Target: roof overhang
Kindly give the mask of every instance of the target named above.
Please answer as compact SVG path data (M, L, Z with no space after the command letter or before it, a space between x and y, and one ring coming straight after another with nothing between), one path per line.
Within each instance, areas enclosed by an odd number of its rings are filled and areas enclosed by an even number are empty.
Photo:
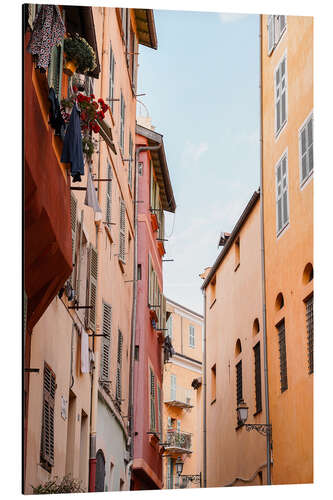
M150 147L160 145L162 146L156 151L150 151L159 187L163 210L175 213L176 205L168 169L162 135L154 131L137 124L136 127L136 133L144 137L148 140L148 146Z
M223 260L228 251L236 237L252 210L256 204L260 197L260 193L259 189L254 192L252 196L241 215L236 224L231 234L228 238L225 245L216 260L209 272L201 287L202 290L206 289L208 285L212 279L216 271Z
M66 5L62 7L65 9L65 19L66 31L73 34L77 33L81 36L86 39L93 49L96 56L96 68L92 72L88 72L87 75L95 78L99 78L100 68L97 43L94 20L93 18L92 7L74 6Z
M158 45L154 17L153 10L149 9L134 9L135 17L136 21L137 33L139 43L146 46L151 48L156 49Z

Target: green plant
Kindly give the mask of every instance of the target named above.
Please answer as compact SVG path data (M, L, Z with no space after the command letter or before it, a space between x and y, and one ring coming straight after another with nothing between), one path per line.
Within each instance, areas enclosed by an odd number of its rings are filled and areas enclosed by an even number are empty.
M82 139L82 144L83 152L87 157L90 161L96 147L96 141L93 140L89 135L85 135Z
M40 484L36 487L32 486L33 494L47 494L70 493L81 493L85 492L81 485L81 481L71 478L69 474L65 476L60 480L57 476L55 478Z
M78 66L76 72L85 74L88 71L93 71L96 66L96 58L95 53L93 49L83 37L81 37L77 34L73 35L75 36L64 38L64 50L66 59L75 62Z

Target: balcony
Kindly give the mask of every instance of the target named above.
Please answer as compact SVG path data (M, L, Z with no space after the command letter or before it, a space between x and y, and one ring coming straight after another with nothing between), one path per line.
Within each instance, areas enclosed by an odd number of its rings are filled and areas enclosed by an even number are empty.
M194 391L190 389L183 388L183 387L178 386L175 388L171 388L170 393L170 399L165 399L164 403L170 406L178 407L183 408L189 408L187 409L193 408L194 396Z
M173 453L180 453L178 454L188 453L188 454L192 453L191 447L192 445L192 434L171 429L167 431L166 443L164 446L166 452Z

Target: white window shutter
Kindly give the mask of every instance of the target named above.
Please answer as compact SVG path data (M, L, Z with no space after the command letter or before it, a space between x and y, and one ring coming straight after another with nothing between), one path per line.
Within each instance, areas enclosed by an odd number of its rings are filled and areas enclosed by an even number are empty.
M106 221L109 225L111 222L111 214L112 194L112 170L111 166L108 161L107 168L107 177L108 181L107 181L106 202Z
M123 341L123 337L122 333L119 329L118 332L118 344L117 359L117 363L116 384L116 398L120 403L121 401L122 389L122 379L121 375L122 367L122 363Z
M170 390L171 388L171 393L170 397L171 401L176 400L176 389L177 385L176 380L176 375L172 374L171 375L171 385Z
M282 228L282 180L281 167L281 163L280 161L276 169L276 192L277 214L277 232L279 233Z
M313 170L313 120L312 116L311 116L308 122L307 128L308 146L308 174L310 174Z
M286 225L289 220L288 205L288 190L287 169L287 157L285 154L282 160L282 185L283 207L283 224Z
M276 116L276 132L278 132L280 128L281 124L280 102L281 101L280 90L280 67L279 65L275 72L275 96Z
M120 217L119 238L119 257L122 262L125 263L125 251L126 229L126 211L125 204L124 200L120 200Z

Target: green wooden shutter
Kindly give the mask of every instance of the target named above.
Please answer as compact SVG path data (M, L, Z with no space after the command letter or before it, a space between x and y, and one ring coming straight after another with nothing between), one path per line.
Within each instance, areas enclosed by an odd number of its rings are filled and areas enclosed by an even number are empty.
M112 309L110 305L104 302L103 303L103 322L102 331L103 335L102 340L101 365L101 374L100 378L105 389L109 392L110 390L110 386L109 382L110 378L110 350L112 327Z
M160 440L162 440L162 406L161 389L159 385L157 387L157 394L158 402L157 400L158 406L158 431L160 436Z
M128 172L128 183L131 189L132 189L132 163L133 145L132 136L130 132L129 134L129 153Z
M111 216L112 196L112 169L110 164L108 161L107 166L107 175L108 181L107 181L106 202L106 221L109 226L111 222Z
M124 200L120 200L120 216L119 237L119 257L122 262L125 263L125 252L126 230L126 209Z
M150 430L155 433L156 428L156 424L155 403L155 376L151 368L150 369Z
M91 246L89 250L89 305L92 306L91 309L87 309L87 324L89 328L95 331L96 325L96 307L97 289L98 267L98 257L96 249Z
M41 450L41 460L46 463L50 467L54 465L54 406L55 402L56 380L54 373L46 363L44 365L43 388L43 402L42 425Z
M73 194L71 193L71 222L72 244L72 258L73 270L69 280L70 281L72 286L74 287L75 262L76 247L77 227L77 200Z
M50 63L48 69L48 81L49 87L53 87L57 96L60 102L61 96L62 77L63 69L63 56L64 38L59 46L54 46L51 53ZM63 14L63 19L65 22L65 11Z
M109 105L113 113L114 109L114 101L110 100L114 98L114 90L115 70L115 60L111 44L110 42L110 46L109 69L109 100L110 98Z

